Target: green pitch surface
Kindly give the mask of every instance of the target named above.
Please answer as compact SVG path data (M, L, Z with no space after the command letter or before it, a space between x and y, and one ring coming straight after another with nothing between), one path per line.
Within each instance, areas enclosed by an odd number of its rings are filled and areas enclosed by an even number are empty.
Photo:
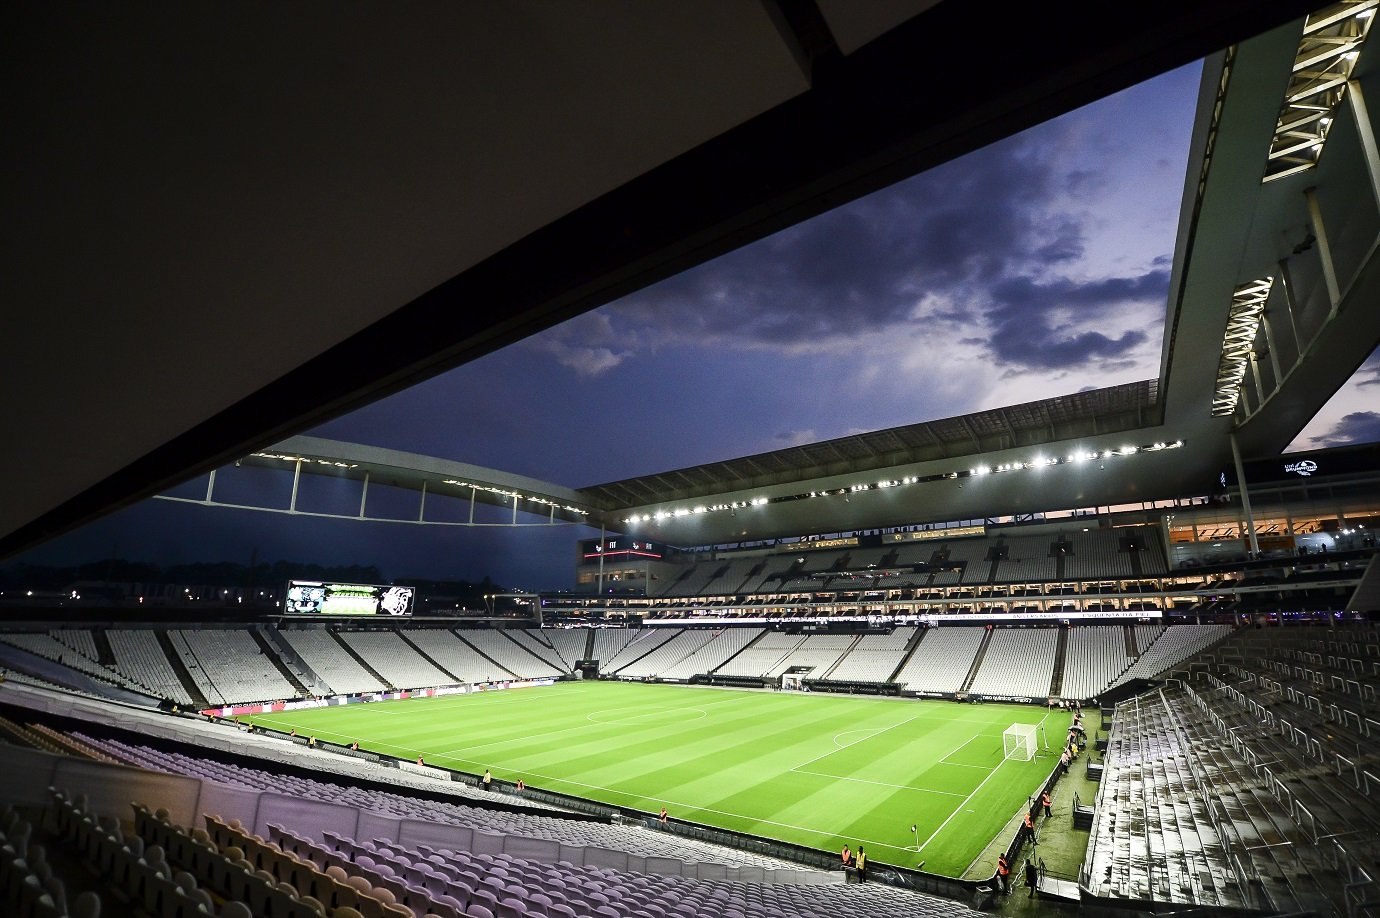
M1055 759L1043 751L1031 763L1003 759L1002 731L1014 722L1041 723L1055 751L1067 733L1071 715L1023 705L981 705L610 682L571 682L527 689L300 710L243 718L263 726L342 743L358 740L362 748L479 774L489 767L497 779L522 779L530 786L651 812L665 806L674 817L836 852L846 841L855 851L861 842L875 860L959 876L1050 773Z

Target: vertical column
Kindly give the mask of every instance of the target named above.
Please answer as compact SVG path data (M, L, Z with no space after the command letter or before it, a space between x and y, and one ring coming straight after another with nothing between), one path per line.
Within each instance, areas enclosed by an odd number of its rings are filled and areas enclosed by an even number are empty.
M1330 315L1335 315L1340 305L1341 295L1334 264L1315 188L1311 187L1304 191L1312 232L1315 237L1322 270L1329 298Z
M1246 518L1245 523L1249 533L1249 545L1252 558L1258 557L1259 549L1244 468L1235 431L1230 434L1230 442L1242 505Z
M1283 381L1283 375L1272 328L1272 324L1267 313L1262 313L1261 321L1271 362L1275 388L1279 388Z
M368 470L366 470L363 482L359 511L358 516L361 520L365 517L367 497L370 478Z
M1260 373L1258 357L1253 349L1248 356L1256 393L1258 407L1263 406L1266 396Z
M474 525L474 514L476 494L476 490L474 486L471 486L471 494L469 510L469 515L468 522L470 526Z
M518 504L519 499L517 494L514 494L512 504L512 517L511 519L512 525L517 526Z
M213 468L209 474L207 488L205 498L205 503L211 503L213 499L213 492L216 476L216 470Z
M421 489L418 522L424 522L424 515L427 493L427 482L424 478Z
M1281 287L1284 293L1284 304L1296 353L1296 363L1302 359L1304 349L1304 345L1300 337L1296 317L1297 305L1294 299L1294 288L1290 271L1287 260L1278 261L1279 276Z
M603 523L601 522L599 538L597 588L597 594L602 596L603 592L604 576L604 562L605 554L604 550L606 529Z
M1364 156L1371 185L1372 193L1378 206L1380 206L1380 157L1374 132L1360 83L1354 79L1347 82L1347 96L1356 124L1358 135Z
M296 503L299 487L302 460L298 458L295 465L294 477L290 501L289 513L296 513Z

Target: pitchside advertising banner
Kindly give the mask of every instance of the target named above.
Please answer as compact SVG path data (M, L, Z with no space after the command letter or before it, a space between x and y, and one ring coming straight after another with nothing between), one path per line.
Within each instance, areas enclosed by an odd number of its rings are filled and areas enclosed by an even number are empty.
M284 614L299 615L313 614L335 616L382 615L403 616L412 614L415 600L415 591L412 587L337 583L314 581L293 580L287 584Z

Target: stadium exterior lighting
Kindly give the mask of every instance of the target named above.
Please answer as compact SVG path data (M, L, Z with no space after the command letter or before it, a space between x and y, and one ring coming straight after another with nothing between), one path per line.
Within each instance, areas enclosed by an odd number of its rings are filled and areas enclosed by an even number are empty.
M1066 464L1082 463L1091 460L1108 460L1125 458L1146 452L1155 452L1183 447L1183 439L1171 443L1161 442L1144 445L1127 445L1103 451L1077 450L1063 457L1036 456L1029 459L1003 463L994 468L984 465L962 470L955 470L924 476L909 475L899 479L890 479L872 484L861 483L832 490L826 489L773 497L761 496L724 503L665 509L631 515L623 519L624 523L632 524L719 512L813 498L842 497L847 501L853 495L871 490L896 488L910 485L983 476L990 474L1046 468Z
M314 464L344 469L351 469L358 468L357 464L348 463L336 460L304 457L295 455L261 452L252 453L252 457L278 460L297 463Z
M1228 313L1211 412L1211 416L1228 416L1235 412L1240 396L1240 388L1248 367L1266 302L1273 285L1273 277L1265 277L1236 287Z
M1359 49L1366 39L1379 0L1343 0L1307 16L1269 150L1263 182L1268 182L1309 169L1317 165L1336 110L1345 96Z

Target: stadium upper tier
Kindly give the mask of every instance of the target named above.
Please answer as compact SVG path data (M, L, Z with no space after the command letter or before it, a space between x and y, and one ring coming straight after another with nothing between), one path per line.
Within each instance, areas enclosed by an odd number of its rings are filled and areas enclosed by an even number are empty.
M793 634L751 626L542 629L454 629L420 626L381 631L282 630L269 626L162 632L133 629L65 629L0 635L0 641L31 656L10 656L6 665L41 680L88 691L121 686L186 707L202 709L325 695L343 695L576 676L576 661L597 660L606 679L716 682L777 688L788 673L818 687L873 685L904 694L965 694L973 697L1090 699L1131 678L1151 678L1230 632L1229 625L1173 626L1086 625L1071 629L1068 641L1060 640L1063 628L1053 625L998 628L956 624L933 628L903 627L863 634ZM125 648L103 663L104 648Z
M707 557L696 557L680 571L662 575L666 580L651 583L649 593L666 599L723 596L764 596L868 590L892 590L933 586L1059 583L1093 579L1126 580L1161 577L1171 573L1162 533L1152 526L1086 530L1081 527L1036 535L995 533L987 536L937 537L878 546L816 550L809 542L762 551L709 553Z

